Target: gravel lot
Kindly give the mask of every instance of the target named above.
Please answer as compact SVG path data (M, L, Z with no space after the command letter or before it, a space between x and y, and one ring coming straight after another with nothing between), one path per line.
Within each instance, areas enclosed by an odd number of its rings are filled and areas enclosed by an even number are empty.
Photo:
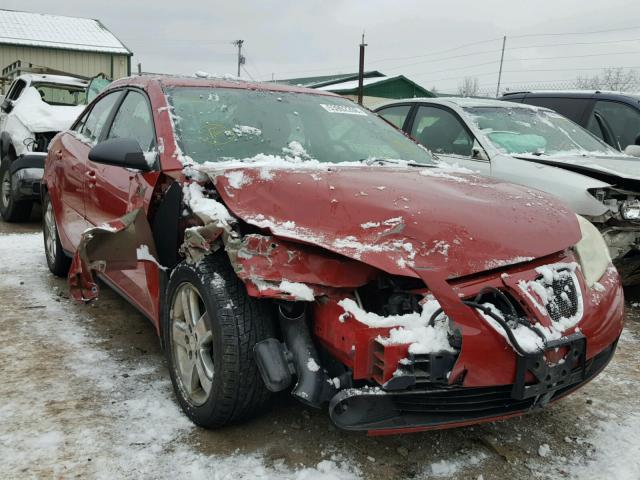
M163 356L152 325L106 286L98 302L89 306L73 303L67 296L66 282L48 274L38 222L17 226L0 223L0 366L0 478L211 478L215 479L270 478L319 479L386 478L523 479L533 478L640 479L640 403L637 386L640 379L640 310L628 302L627 323L617 354L605 372L579 392L546 409L521 418L481 426L393 437L369 438L362 434L337 431L325 412L308 409L285 395L276 398L271 412L251 422L217 431L208 431L192 426L175 403Z

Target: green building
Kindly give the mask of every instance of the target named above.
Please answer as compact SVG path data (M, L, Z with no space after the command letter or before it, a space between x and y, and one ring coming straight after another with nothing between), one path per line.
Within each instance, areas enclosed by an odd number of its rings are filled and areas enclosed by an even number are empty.
M412 81L403 75L387 76L378 71L369 71L364 73L363 90L363 102L365 106L372 107L389 99L421 97L435 97L436 95ZM329 75L276 80L277 83L289 84L328 91L356 100L358 93L358 74L354 73Z

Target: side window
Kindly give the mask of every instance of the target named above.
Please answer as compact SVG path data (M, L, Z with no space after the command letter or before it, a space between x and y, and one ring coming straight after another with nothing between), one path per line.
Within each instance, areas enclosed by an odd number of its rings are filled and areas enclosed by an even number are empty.
M472 156L473 138L467 131L461 122L452 112L440 108L424 106L420 106L414 120L411 135L421 143L435 153L450 154L465 156Z
M145 96L139 92L129 91L119 108L107 137L108 138L131 138L137 140L140 146L143 151L149 151L153 149L155 145L155 133L150 109Z
M613 147L623 150L630 145L636 145L640 138L640 112L630 106L617 102L600 100L596 102L592 116L600 115L606 124L612 131L613 141L609 142Z
M80 133L84 127L85 124L90 113L90 111L86 112L85 112L81 119L76 122L75 126L70 130Z
M26 82L23 80L17 80L15 84L6 97L11 100L16 100L21 94L26 86Z
M397 128L402 129L405 122L407 116L411 108L411 105L402 105L396 106L389 107L382 109L377 112L380 115L385 119L397 127Z
M590 100L586 98L556 98L550 97L544 98L532 97L534 98L526 97L523 101L523 103L548 108L557 112L575 122L581 125L583 125L582 121L585 110Z
M119 98L122 92L117 91L109 94L102 98L94 105L85 121L80 133L93 142L97 141L106 122L115 104Z

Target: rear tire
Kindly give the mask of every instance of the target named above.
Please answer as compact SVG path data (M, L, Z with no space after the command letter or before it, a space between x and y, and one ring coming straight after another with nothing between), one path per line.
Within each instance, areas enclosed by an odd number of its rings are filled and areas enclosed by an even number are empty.
M10 222L22 222L28 220L30 217L33 205L33 200L28 200L16 201L13 196L12 189L12 182L10 170L11 163L15 160L15 155L10 153L1 161L0 166L0 214L5 221Z
M42 212L42 225L45 253L49 269L55 275L61 277L66 277L71 264L71 260L64 252L60 241L53 207L48 193L45 193L43 199Z
M256 343L273 335L273 323L268 304L248 296L244 285L233 270L225 253L221 251L207 256L195 266L182 261L173 271L168 285L166 298L169 305L164 309L162 330L166 356L174 389L181 407L194 423L205 428L216 428L251 417L262 411L268 402L270 395L263 382L254 359L253 348Z

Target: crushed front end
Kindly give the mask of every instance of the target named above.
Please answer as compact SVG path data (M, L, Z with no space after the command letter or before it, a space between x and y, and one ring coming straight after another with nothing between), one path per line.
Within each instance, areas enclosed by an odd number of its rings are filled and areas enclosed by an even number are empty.
M258 362L268 384L278 377L279 386L271 385L274 390L287 389L294 374L299 380L292 393L305 403L319 407L328 401L331 419L341 429L366 431L373 435L401 433L466 425L519 415L547 405L586 383L603 369L612 357L622 328L623 296L617 272L610 265L595 287L588 287L572 251L550 257L473 277L446 282L429 270L419 271L421 279L384 276L356 289L346 298L342 292L329 293L305 309L297 303L295 315L280 314L290 326L298 318L297 328L309 328L315 340L292 348L288 339L301 337L284 335L285 342L269 341L257 346Z

